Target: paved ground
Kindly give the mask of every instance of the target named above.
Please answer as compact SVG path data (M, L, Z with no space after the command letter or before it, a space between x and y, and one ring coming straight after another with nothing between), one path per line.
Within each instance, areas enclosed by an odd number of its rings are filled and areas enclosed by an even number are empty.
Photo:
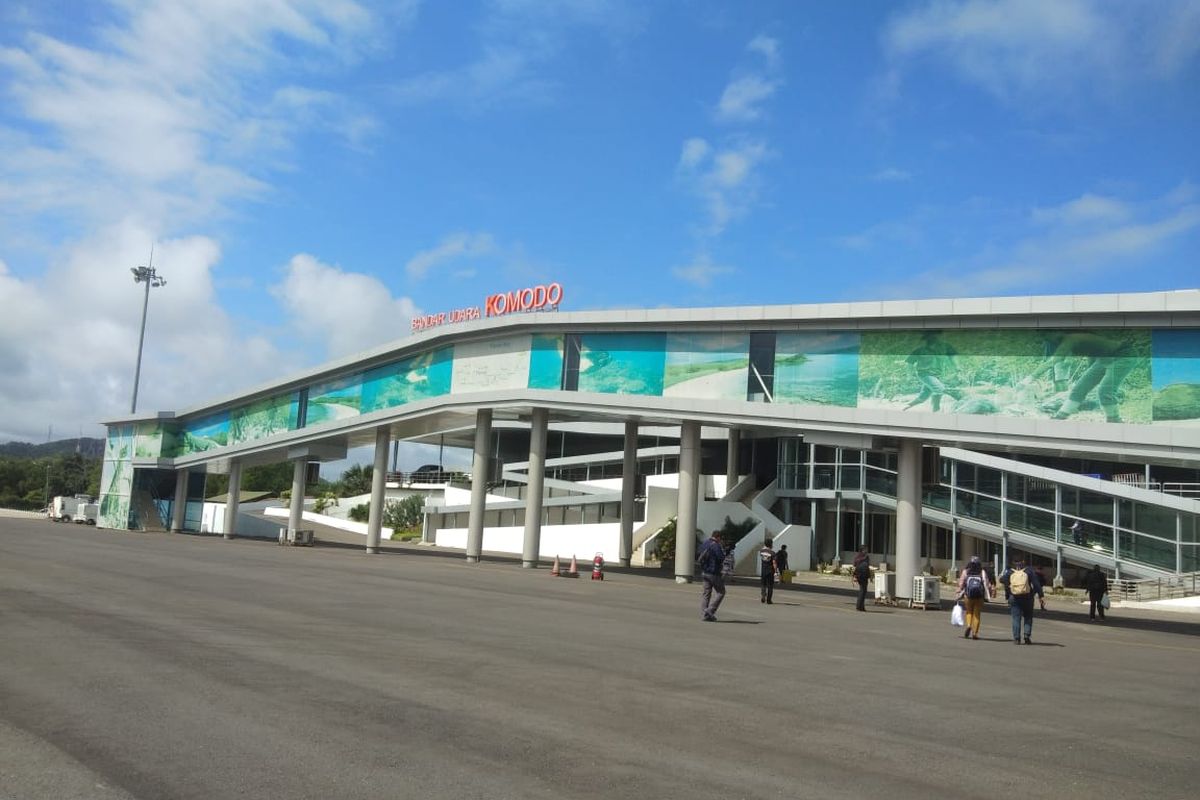
M282 548L269 543L95 530L32 519L0 518L0 798L87 798L666 798L1195 797L1200 780L1199 625L1183 615L1160 614L1090 626L1077 605L1062 603L1035 624L1034 647L1012 647L999 607L985 618L983 642L961 640L943 612L882 609L855 614L848 585L816 582L779 594L773 607L759 604L754 586L735 585L716 625L699 621L696 588L652 575L612 572L604 582L558 579L502 561L474 566L420 547L369 557L350 547Z

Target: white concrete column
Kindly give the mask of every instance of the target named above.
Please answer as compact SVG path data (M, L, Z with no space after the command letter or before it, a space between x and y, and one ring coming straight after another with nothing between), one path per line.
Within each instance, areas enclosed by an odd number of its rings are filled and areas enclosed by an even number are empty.
M732 427L728 432L726 474L726 493L737 483L739 477L738 462L738 456L740 448L740 430Z
M897 469L897 500L896 523L897 540L896 565L896 597L911 600L913 578L919 574L921 515L921 472L922 442L914 439L900 439Z
M224 523L224 539L233 539L236 533L236 523L240 499L241 463L236 460L231 460L228 475L228 489Z
M548 410L544 408L534 408L531 417L528 463L528 476L522 560L522 568L537 568L540 549L541 519L542 515L548 418Z
M486 506L486 489L490 457L492 409L478 409L477 414L472 471L472 489L468 525L466 560L470 563L477 563L481 556L483 539L484 517Z
M700 423L686 420L681 427L680 440L678 503L677 512L675 568L676 582L689 584L693 579L696 554L696 530L701 462L700 453Z
M626 420L625 425L621 493L619 559L620 565L627 567L631 564L637 476L637 443L639 426L637 420Z
M306 476L307 462L305 458L295 459L293 466L293 480L290 500L288 530L290 534L301 529L306 485Z
M187 468L176 470L176 482L170 530L174 533L183 532L185 521L187 494L187 488L189 481L190 472Z
M368 554L377 553L379 549L385 501L385 485L390 438L390 426L382 426L376 430L376 435L372 479L372 487L369 505L366 550Z

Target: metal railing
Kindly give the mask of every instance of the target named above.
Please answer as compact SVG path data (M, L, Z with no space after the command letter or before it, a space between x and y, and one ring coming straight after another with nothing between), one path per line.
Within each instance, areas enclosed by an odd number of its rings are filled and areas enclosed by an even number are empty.
M1200 571L1174 576L1136 580L1124 579L1109 579L1109 597L1119 600L1142 602L1188 597L1200 593Z

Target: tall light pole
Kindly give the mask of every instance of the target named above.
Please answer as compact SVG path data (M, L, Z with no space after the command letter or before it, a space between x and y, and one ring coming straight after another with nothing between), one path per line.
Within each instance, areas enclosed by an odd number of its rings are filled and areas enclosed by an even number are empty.
M137 398L147 313L149 292L151 287L160 287L166 284L165 278L158 275L153 267L153 246L152 248L149 266L140 266L130 269L134 276L135 284L141 282L146 283L144 298L134 383L131 406L131 414L136 412Z

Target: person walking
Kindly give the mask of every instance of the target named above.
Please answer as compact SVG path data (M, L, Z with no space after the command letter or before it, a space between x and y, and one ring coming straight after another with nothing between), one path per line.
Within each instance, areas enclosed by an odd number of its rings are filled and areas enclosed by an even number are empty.
M855 556L851 572L852 578L858 585L858 590L856 604L856 610L865 612L865 601L868 583L871 577L869 558L866 547L864 545Z
M781 583L791 583L792 576L789 572L789 558L786 544L783 544L776 553L775 559L776 569Z
M1012 566L1000 576L1000 583L1004 586L1006 598L1009 604L1012 623L1013 643L1019 645L1022 641L1022 622L1024 644L1031 645L1034 597L1038 598L1042 610L1045 611L1045 605L1043 588L1034 571L1020 558L1015 558Z
M701 601L702 620L707 621L716 621L716 613L725 596L725 587L722 575L722 569L725 557L725 552L720 540L718 531L713 531L709 538L702 544L698 558L703 586Z
M940 331L925 331L921 337L921 342L907 358L906 363L912 366L921 387L920 392L903 408L910 409L929 399L932 411L936 412L940 411L941 397L945 395L957 400L961 399L962 391L946 386L945 379L954 372L957 352L954 348L943 340Z
M771 538L766 538L758 553L758 558L760 570L760 579L761 591L760 602L768 604L773 603L773 588L777 566L776 559L776 553L772 547L773 542Z
M1108 582L1106 576L1097 563L1084 576L1084 587L1087 591L1089 598L1089 619L1095 622L1098 611L1100 621L1105 619L1105 610L1102 601L1108 590Z
M978 556L973 556L959 576L957 598L964 602L965 624L964 637L978 640L981 621L981 614L984 604L992 598L989 579Z

